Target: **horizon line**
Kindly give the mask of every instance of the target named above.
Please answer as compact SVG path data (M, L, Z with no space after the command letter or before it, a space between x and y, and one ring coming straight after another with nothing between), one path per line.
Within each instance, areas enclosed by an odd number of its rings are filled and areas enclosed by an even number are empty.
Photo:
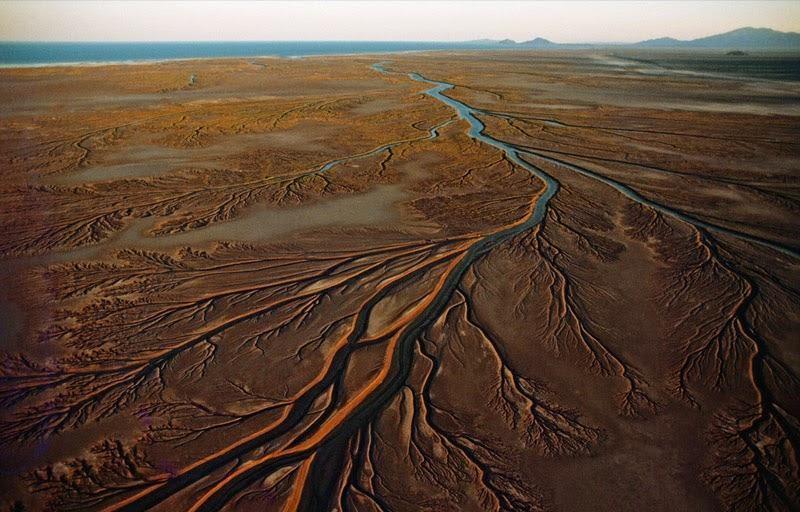
M530 39L518 41L510 38L490 37L479 37L470 39L452 40L406 39L229 39L200 39L196 40L168 39L96 40L40 40L0 39L0 44L6 43L77 44L126 44L149 43L267 43L286 42L333 43L368 42L391 43L472 43L484 41L491 41L496 42L509 40L517 43L529 41L539 38L561 45L620 45L636 43L657 39L668 38L675 39L679 41L689 41L732 32L743 29L766 29L785 34L800 34L800 32L790 31L783 31L765 26L758 27L750 25L746 25L722 32L711 33L691 39L678 39L668 35L653 36L646 39L641 39L626 41L596 41L560 42L539 36L534 36Z

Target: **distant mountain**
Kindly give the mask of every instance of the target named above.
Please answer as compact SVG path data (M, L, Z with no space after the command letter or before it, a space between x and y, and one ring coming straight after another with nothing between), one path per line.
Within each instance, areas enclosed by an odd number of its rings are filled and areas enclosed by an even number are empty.
M792 32L783 32L777 31L767 28L760 28L746 27L725 33L697 39L691 41L692 46L703 47L731 47L754 48L800 48L800 33Z
M782 32L766 28L745 27L724 33L691 40L680 40L668 38L653 39L637 43L630 46L641 47L714 48L778 49L800 49L800 33L790 32Z
M668 37L661 37L663 38L652 39L632 44L631 46L653 48L675 47L686 43L686 41L682 41L674 38Z
M504 39L500 40L496 39L484 38L480 39L465 41L465 43L472 45L487 45L492 46L496 45L511 46L519 44L511 39Z
M534 39L520 43L518 44L521 46L536 48L546 48L558 46L560 45L544 38L538 37Z
M657 38L629 44L621 43L558 43L539 37L526 41L518 43L510 39L498 40L479 40L483 43L522 48L557 49L572 49L606 47L611 46L617 47L644 48L680 48L757 49L800 49L800 33L790 32L782 32L766 28L745 27L728 32L690 40L681 40L669 37Z

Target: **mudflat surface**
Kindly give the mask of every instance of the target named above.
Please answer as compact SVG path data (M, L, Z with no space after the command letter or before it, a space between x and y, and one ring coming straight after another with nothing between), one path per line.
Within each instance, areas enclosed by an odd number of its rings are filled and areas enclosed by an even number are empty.
M508 52L317 58L205 60L124 66L0 69L0 255L0 444L0 498L9 510L210 510L513 511L650 510L788 511L800 508L800 240L800 83L749 58L747 75L737 76L723 59L699 65L691 55L619 55L597 52Z

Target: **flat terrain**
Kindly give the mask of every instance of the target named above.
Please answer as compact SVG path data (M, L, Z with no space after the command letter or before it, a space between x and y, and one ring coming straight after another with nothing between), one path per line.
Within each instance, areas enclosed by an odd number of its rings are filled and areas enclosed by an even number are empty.
M148 64L0 70L0 334L0 493L3 510L210 511L214 510L512 511L790 511L800 507L800 83L771 70L737 76L723 60L689 66L690 56L615 55L601 52L500 52L280 59L229 59Z

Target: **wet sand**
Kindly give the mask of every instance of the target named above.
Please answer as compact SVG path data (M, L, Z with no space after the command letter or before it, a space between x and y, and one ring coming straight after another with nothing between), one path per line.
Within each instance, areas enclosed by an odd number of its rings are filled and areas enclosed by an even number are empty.
M15 460L0 463L2 506L19 510L563 510L792 510L800 505L797 479L800 303L798 217L800 213L798 83L769 73L733 76L696 66L672 69L690 57L665 54L663 63L609 52L506 52L270 59L268 74L249 60L185 61L136 66L140 80L130 82L126 66L0 70L0 99L4 99L0 146L5 170L0 215L3 294L0 298L2 426L0 440Z

